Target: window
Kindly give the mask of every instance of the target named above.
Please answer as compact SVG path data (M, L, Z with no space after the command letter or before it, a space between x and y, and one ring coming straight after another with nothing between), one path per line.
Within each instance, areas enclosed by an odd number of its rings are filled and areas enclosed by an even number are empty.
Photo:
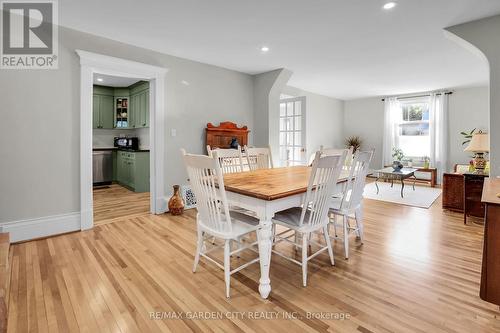
M422 157L430 155L430 144L431 146L429 131L430 126L429 113L429 101L427 97L422 99L404 100L401 101L401 115L397 130L398 138L398 147L403 150L406 157L417 161L422 160Z

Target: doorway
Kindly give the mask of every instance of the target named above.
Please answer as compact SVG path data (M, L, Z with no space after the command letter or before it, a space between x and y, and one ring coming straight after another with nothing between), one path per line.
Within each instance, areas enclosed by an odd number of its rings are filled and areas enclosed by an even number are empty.
M151 157L149 143L149 103L149 95L150 85L149 81L133 78L106 75L95 72L93 76L93 89L92 120L93 128L92 143L93 213L94 225L103 224L117 221L126 217L148 214L150 210L150 171Z
M80 60L81 69L80 94L80 178L81 230L92 228L94 224L93 183L93 128L96 124L93 120L97 119L93 112L93 105L95 101L93 97L95 74L111 77L135 79L149 83L149 105L147 109L147 114L149 118L149 151L150 155L149 162L149 212L157 215L166 211L166 201L164 183L164 171L165 107L165 76L168 70L164 68L80 50L76 50ZM123 114L120 125L123 125L126 118ZM127 101L127 107L131 104ZM115 98L113 103L117 103ZM123 100L121 105L123 109Z
M281 166L286 166L305 165L306 163L306 108L305 97L297 97L293 98L280 99L279 130L279 142L280 146L279 150L280 162Z

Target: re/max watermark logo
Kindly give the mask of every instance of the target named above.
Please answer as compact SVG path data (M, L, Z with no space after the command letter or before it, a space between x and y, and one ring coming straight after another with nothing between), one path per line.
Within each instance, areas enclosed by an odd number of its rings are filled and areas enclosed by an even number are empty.
M34 1L25 2L19 1L0 1L2 25L1 37L0 68L5 69L58 69L58 19L57 2L51 0L39 1Z

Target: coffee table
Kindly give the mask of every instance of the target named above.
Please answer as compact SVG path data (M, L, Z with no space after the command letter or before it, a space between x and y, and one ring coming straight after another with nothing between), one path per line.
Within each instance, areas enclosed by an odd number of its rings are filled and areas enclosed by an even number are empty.
M388 167L375 171L377 174L377 180L376 178L375 183L377 190L377 195L379 192L379 188L377 182L379 179L390 180L391 182L391 189L394 184L394 180L401 181L401 197L404 198L404 180L413 177L413 190L415 190L415 186L416 178L414 173L418 169L410 168L403 168L397 171L396 171L392 167Z

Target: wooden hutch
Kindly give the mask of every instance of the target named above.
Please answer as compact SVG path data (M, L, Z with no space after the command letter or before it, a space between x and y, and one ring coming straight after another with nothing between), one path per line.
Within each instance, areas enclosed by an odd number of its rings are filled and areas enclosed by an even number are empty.
M230 122L221 122L219 126L215 126L211 123L208 123L206 129L206 145L209 145L212 149L219 148L230 148L230 144L233 138L237 140L240 146L248 145L248 134L251 130L248 130L247 126L238 127L236 123Z

